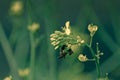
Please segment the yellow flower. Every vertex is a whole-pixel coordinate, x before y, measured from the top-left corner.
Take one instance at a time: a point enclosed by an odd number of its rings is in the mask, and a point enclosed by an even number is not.
[[[34,22],[32,25],[28,26],[28,30],[32,31],[33,32],[34,32],[40,28],[40,25],[39,24]]]
[[[9,77],[6,77],[2,80],[12,80],[12,76],[7,76]]]
[[[21,1],[16,1],[12,3],[10,10],[12,14],[20,14],[22,12],[23,8],[23,2]]]
[[[81,62],[85,62],[89,59],[86,57],[86,54],[85,56],[82,54],[81,53],[78,57],[78,58]]]
[[[78,36],[77,37],[77,42],[79,46],[84,43],[86,42],[80,38],[82,37]]]
[[[28,76],[30,72],[29,68],[25,68],[27,69],[22,69],[24,70],[20,69],[18,71],[19,76],[23,77]]]
[[[81,43],[85,43],[85,41],[83,40],[81,40]]]

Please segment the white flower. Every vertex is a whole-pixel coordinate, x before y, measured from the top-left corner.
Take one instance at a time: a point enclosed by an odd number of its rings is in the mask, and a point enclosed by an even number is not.
[[[89,29],[90,33],[96,32],[98,30],[98,26],[97,25],[89,24],[88,27],[88,31]]]
[[[85,62],[89,59],[86,57],[86,54],[85,56],[82,54],[81,53],[78,57],[78,58],[81,62]]]
[[[64,29],[66,34],[69,35],[70,35],[71,31],[69,28],[70,24],[70,22],[68,20],[65,24],[65,28]]]

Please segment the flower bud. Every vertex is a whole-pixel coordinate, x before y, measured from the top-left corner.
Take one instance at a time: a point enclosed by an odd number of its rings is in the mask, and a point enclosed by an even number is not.
[[[67,21],[65,24],[66,28],[68,28],[70,24],[70,21]]]
[[[40,25],[39,24],[34,22],[32,25],[28,26],[28,31],[29,29],[32,33],[33,32],[37,31],[40,27]]]
[[[23,2],[21,1],[16,1],[12,2],[10,9],[11,14],[16,15],[20,15],[22,13],[23,9]]]
[[[64,29],[66,34],[69,35],[70,35],[71,31],[69,28],[70,24],[70,22],[68,20],[65,24],[65,28]]]
[[[89,24],[88,26],[88,30],[90,33],[91,38],[92,37],[98,29],[98,26],[91,24]]]
[[[81,53],[78,57],[78,58],[81,62],[85,62],[89,59],[86,57],[86,54],[85,56],[82,54]]]

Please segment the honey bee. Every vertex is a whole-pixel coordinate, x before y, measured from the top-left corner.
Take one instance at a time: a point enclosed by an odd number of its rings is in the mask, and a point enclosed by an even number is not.
[[[69,47],[66,45],[62,45],[62,47],[60,49],[60,54],[58,58],[58,59],[65,58],[65,57],[68,53],[69,55],[73,54],[73,52],[71,48],[67,49]]]

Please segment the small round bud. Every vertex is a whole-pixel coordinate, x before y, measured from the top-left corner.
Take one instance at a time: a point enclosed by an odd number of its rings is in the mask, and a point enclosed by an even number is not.
[[[98,26],[91,24],[88,25],[88,31],[89,29],[90,33],[96,32],[98,30]]]
[[[86,57],[86,54],[85,56],[82,54],[81,53],[78,57],[78,58],[81,62],[85,62],[89,59]]]

